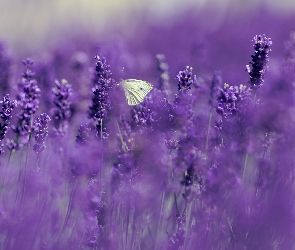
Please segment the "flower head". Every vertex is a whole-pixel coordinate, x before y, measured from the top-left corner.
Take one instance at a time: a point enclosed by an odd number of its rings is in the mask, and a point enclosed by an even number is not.
[[[12,60],[10,54],[7,48],[4,43],[0,42],[0,88],[3,93],[5,93],[9,92],[9,81],[11,73],[10,66],[11,68]]]
[[[45,113],[42,113],[35,121],[33,127],[34,132],[36,133],[34,138],[35,138],[36,143],[33,147],[33,149],[36,153],[40,153],[43,152],[46,147],[45,144],[45,140],[48,134],[48,122],[51,120],[49,116]]]
[[[166,61],[166,58],[164,54],[157,54],[156,56],[158,63],[158,69],[160,73],[160,89],[167,95],[165,96],[170,96],[171,94],[170,86],[169,81],[169,70],[168,72],[169,67]]]
[[[217,71],[215,72],[214,72],[212,81],[210,89],[210,97],[209,102],[210,106],[214,106],[216,105],[217,97],[218,99],[219,90],[222,84],[222,81],[221,72]]]
[[[191,89],[191,85],[193,84],[195,79],[193,77],[192,71],[192,67],[187,66],[185,70],[183,71],[179,71],[178,76],[177,74],[176,78],[178,81],[179,82],[178,87],[179,92],[185,92],[187,90]]]
[[[16,105],[16,102],[10,99],[8,94],[6,95],[5,95],[3,99],[0,103],[2,104],[2,108],[0,112],[0,117],[2,120],[2,122],[0,122],[0,142],[3,140],[8,130],[10,121],[12,117],[12,111]],[[4,152],[2,148],[2,145],[0,145],[0,154],[3,154]]]
[[[216,109],[217,113],[225,118],[230,115],[234,115],[239,111],[240,111],[242,107],[240,103],[244,100],[248,98],[250,95],[250,89],[247,89],[245,85],[235,86],[231,86],[226,83],[225,83],[223,88],[221,89],[217,100],[218,102]]]
[[[67,133],[68,125],[68,120],[71,116],[71,112],[70,108],[71,102],[67,99],[71,96],[72,92],[72,86],[64,79],[62,79],[60,83],[57,79],[55,82],[55,87],[52,88],[52,92],[54,95],[54,99],[53,101],[56,107],[52,109],[54,124],[54,130],[57,135],[63,136]]]
[[[93,93],[94,95],[92,99],[92,104],[89,108],[88,114],[90,119],[93,119],[96,124],[97,130],[97,134],[106,139],[108,135],[105,131],[103,136],[101,132],[106,130],[105,125],[103,122],[107,116],[107,115],[111,108],[111,101],[109,95],[112,88],[114,84],[114,80],[111,78],[112,74],[109,69],[110,66],[106,64],[106,59],[96,56],[97,62],[96,64],[97,80],[96,86],[93,89]]]
[[[263,84],[264,80],[264,75],[268,68],[266,65],[269,60],[268,58],[269,56],[269,52],[271,52],[270,46],[272,45],[272,42],[270,38],[268,38],[264,35],[256,35],[253,40],[254,42],[254,47],[255,51],[254,55],[250,56],[252,57],[252,62],[249,63],[253,66],[251,70],[250,65],[246,65],[246,67],[250,77],[250,81],[248,82],[252,85],[251,86],[252,89],[256,89],[260,88]]]
[[[27,59],[22,62],[26,67],[26,71],[22,75],[23,78],[19,84],[18,89],[19,91],[17,97],[18,105],[21,109],[18,115],[18,120],[17,125],[12,128],[18,136],[21,136],[22,142],[18,144],[27,144],[29,140],[29,136],[31,131],[31,123],[32,115],[35,114],[39,107],[39,102],[40,92],[41,92],[38,86],[37,81],[32,77],[36,74],[30,69],[34,62],[30,59]]]

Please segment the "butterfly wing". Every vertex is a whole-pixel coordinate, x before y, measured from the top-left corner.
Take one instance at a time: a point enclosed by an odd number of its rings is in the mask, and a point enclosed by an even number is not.
[[[152,84],[149,83],[144,81],[133,79],[126,79],[128,80],[124,80],[122,83],[127,101],[128,105],[137,105],[142,102],[147,94],[151,91],[153,87]]]

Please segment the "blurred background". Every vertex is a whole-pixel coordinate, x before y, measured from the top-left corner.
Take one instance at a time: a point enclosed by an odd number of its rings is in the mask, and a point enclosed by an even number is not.
[[[102,0],[52,0],[48,1],[42,0],[0,0],[0,36],[2,40],[6,40],[13,48],[13,50],[19,52],[25,49],[33,50],[41,49],[55,42],[73,34],[73,32],[87,34],[94,37],[99,36],[103,32],[110,34],[114,33],[119,30],[126,36],[132,35],[142,26],[142,22],[158,22],[169,26],[169,22],[176,22],[186,11],[191,10],[190,15],[194,15],[208,32],[215,32],[229,17],[235,19],[239,16],[241,20],[247,20],[249,25],[257,12],[262,11],[271,15],[276,19],[287,20],[286,17],[294,15],[295,11],[295,5],[294,0],[282,0],[278,1],[268,0],[249,0],[245,1],[237,0],[147,0],[110,0],[106,1]],[[240,22],[233,23],[238,27],[244,27]],[[260,18],[263,21],[265,15],[261,14]],[[269,25],[273,25],[270,20]],[[255,25],[259,26],[259,22]],[[295,26],[295,22],[291,25]]]
[[[221,70],[225,81],[231,84],[239,84],[248,82],[248,76],[245,72],[245,66],[251,60],[250,56],[253,52],[252,39],[256,34],[265,34],[273,40],[272,51],[270,65],[274,76],[280,59],[284,56],[285,43],[290,37],[290,32],[295,31],[295,7],[294,0],[249,0],[245,1],[239,0],[150,0],[146,1],[132,0],[85,0],[81,1],[73,0],[0,0],[0,41],[4,41],[12,52],[14,62],[20,64],[20,60],[29,57],[44,62],[44,55],[48,55],[68,61],[80,51],[85,52],[90,59],[90,65],[94,65],[94,55],[105,56],[112,68],[115,78],[135,78],[156,81],[157,74],[150,74],[157,66],[155,57],[157,53],[162,53],[166,56],[172,78],[188,65],[197,70],[197,74],[202,75],[207,74],[211,76],[215,70]],[[55,77],[63,77],[61,73]]]

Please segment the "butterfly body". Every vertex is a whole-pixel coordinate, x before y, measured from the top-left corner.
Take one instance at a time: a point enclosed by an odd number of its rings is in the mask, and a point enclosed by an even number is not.
[[[152,84],[149,83],[145,81],[133,79],[122,80],[122,84],[125,94],[128,105],[134,106],[139,104],[143,101],[145,97],[153,88]]]

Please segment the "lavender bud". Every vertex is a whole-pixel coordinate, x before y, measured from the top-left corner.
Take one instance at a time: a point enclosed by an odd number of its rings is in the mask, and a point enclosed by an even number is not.
[[[68,125],[68,119],[69,119],[71,115],[71,111],[70,107],[71,103],[68,99],[72,94],[72,86],[64,79],[62,79],[60,83],[57,79],[55,82],[55,87],[52,88],[52,93],[54,94],[54,98],[53,101],[56,107],[52,109],[54,125],[54,130],[56,134],[62,137],[67,133]]]
[[[31,129],[31,123],[32,115],[35,114],[39,107],[40,90],[35,79],[32,79],[34,72],[29,68],[33,65],[33,61],[29,59],[23,60],[23,64],[27,67],[25,72],[23,73],[21,83],[19,83],[18,90],[17,100],[19,105],[21,109],[18,115],[17,125],[13,127],[14,132],[21,137],[21,144],[27,144],[29,140],[29,137]]]
[[[104,120],[111,109],[111,101],[109,97],[110,92],[114,84],[114,80],[111,78],[112,74],[109,69],[110,66],[106,64],[106,59],[97,56],[94,58],[98,60],[96,64],[97,80],[96,86],[93,90],[94,97],[92,99],[92,104],[89,108],[88,114],[90,119],[93,119],[96,123],[97,133],[100,137],[105,139],[109,137],[106,131],[105,125],[102,121]]]
[[[247,99],[250,95],[250,89],[247,89],[246,86],[242,85],[238,86],[231,86],[226,83],[225,82],[223,89],[220,89],[220,91],[219,95],[217,99],[218,103],[216,109],[217,113],[225,118],[230,115],[235,115],[240,109],[239,104],[242,100]]]
[[[2,108],[0,112],[0,117],[2,120],[2,122],[0,122],[0,144],[5,137],[5,136],[9,128],[10,121],[12,117],[12,111],[16,105],[16,102],[10,99],[8,94],[6,94],[3,99],[0,103],[2,104]],[[0,145],[0,154],[3,154],[4,152],[3,148],[2,150],[2,145]]]
[[[214,106],[216,105],[216,101],[218,97],[220,87],[222,86],[222,81],[221,72],[217,71],[213,73],[213,77],[210,89],[210,95],[209,104],[210,106]]]
[[[182,92],[191,89],[191,85],[195,82],[194,81],[192,73],[192,67],[187,66],[185,70],[183,71],[179,71],[178,76],[177,74],[176,78],[179,82],[178,87],[179,92]]]
[[[267,38],[264,34],[262,35],[256,35],[253,40],[254,42],[254,47],[255,51],[254,55],[250,56],[252,57],[252,62],[249,63],[251,64],[246,66],[248,72],[250,77],[250,81],[249,82],[251,85],[251,89],[256,89],[260,88],[263,84],[264,80],[264,75],[268,68],[266,65],[269,60],[268,58],[269,56],[269,52],[271,52],[270,46],[272,45],[272,42],[270,38]],[[252,65],[252,70],[249,66]]]
[[[170,86],[169,81],[169,67],[166,61],[166,58],[164,54],[157,54],[156,56],[158,63],[158,69],[160,73],[160,89],[169,97],[171,94]]]
[[[51,120],[49,116],[45,113],[42,113],[35,121],[33,127],[34,132],[36,133],[34,138],[35,138],[36,143],[33,147],[33,149],[36,153],[40,154],[39,153],[43,152],[46,147],[45,144],[45,140],[48,134],[48,122]]]
[[[11,68],[12,60],[9,52],[7,48],[4,43],[0,42],[0,89],[2,93],[6,93],[9,92],[9,82],[11,75]]]
[[[89,123],[85,123],[87,124],[81,124],[78,130],[78,135],[76,137],[76,142],[80,145],[85,145],[88,141],[91,134],[92,129],[93,131],[93,126]]]

